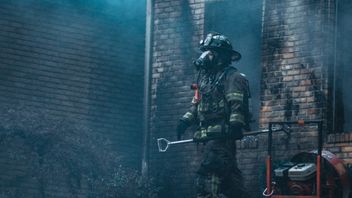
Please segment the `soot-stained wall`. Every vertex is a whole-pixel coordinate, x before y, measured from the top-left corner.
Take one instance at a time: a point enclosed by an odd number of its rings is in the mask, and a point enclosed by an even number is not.
[[[103,179],[107,179],[123,167],[138,169],[140,164],[142,137],[142,111],[145,19],[145,2],[81,1],[27,1],[7,0],[0,3],[0,156],[0,197],[86,197],[90,196],[101,197],[107,195],[101,190],[106,187]]]

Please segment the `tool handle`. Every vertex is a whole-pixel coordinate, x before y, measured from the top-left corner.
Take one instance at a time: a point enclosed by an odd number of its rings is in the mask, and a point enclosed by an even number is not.
[[[187,143],[194,142],[194,140],[192,139],[185,139],[187,140],[182,140],[169,142],[169,145],[174,144],[178,144]]]

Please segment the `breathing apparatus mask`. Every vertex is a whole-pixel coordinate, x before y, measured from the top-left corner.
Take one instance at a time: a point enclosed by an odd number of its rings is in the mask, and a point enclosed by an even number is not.
[[[206,70],[210,69],[216,65],[217,65],[218,59],[218,58],[214,51],[208,50],[204,52],[203,52],[198,59],[193,62],[193,63],[197,70],[204,69],[202,70]]]
[[[229,40],[224,36],[218,33],[209,33],[206,38],[205,40],[201,40],[199,49],[203,52],[202,53],[198,59],[193,62],[193,63],[197,70],[203,69],[206,70],[210,70],[220,65],[227,65],[231,64],[231,61],[236,61],[240,59],[241,58],[241,54],[233,49],[231,44]]]

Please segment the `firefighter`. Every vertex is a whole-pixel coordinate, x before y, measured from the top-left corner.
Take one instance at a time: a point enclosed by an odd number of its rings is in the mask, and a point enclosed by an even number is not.
[[[200,41],[200,49],[202,53],[194,63],[199,73],[198,76],[196,90],[198,92],[193,99],[191,107],[183,116],[179,121],[177,125],[177,136],[179,140],[189,126],[197,126],[193,136],[194,141],[202,142],[201,162],[197,172],[196,187],[197,185],[197,198],[223,198],[246,197],[242,181],[241,171],[237,168],[236,157],[236,148],[235,141],[243,137],[242,131],[249,128],[249,112],[248,101],[250,97],[249,86],[245,75],[240,73],[235,67],[231,66],[232,62],[240,60],[241,56],[240,53],[234,50],[228,38],[218,33],[209,33],[204,40]]]

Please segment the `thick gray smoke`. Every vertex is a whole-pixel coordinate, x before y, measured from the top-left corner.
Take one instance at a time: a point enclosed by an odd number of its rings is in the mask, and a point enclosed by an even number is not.
[[[238,63],[234,63],[234,66],[238,68],[240,72],[245,74],[249,80],[252,97],[252,109],[253,115],[252,120],[254,121],[251,125],[251,129],[256,129],[258,125],[260,102],[259,98],[260,94],[261,64],[260,66],[261,56],[261,32],[262,0],[245,1],[241,0],[233,0],[224,2],[218,1],[206,3],[205,18],[205,31],[213,31],[221,33],[225,35],[232,41],[234,49],[240,52],[243,58]]]
[[[337,41],[335,69],[336,70],[335,79],[335,110],[336,108],[335,128],[338,132],[345,131],[352,131],[352,122],[350,122],[352,115],[352,103],[349,101],[352,101],[352,95],[350,89],[351,84],[352,86],[352,78],[351,80],[352,70],[351,64],[352,60],[352,52],[351,48],[352,44],[352,15],[351,11],[352,7],[352,1],[346,0],[339,0],[337,10],[337,33],[336,37]]]
[[[0,56],[0,100],[1,104],[0,141],[1,154],[0,163],[2,167],[0,171],[0,197],[50,197],[57,193],[65,197],[75,196],[94,197],[122,197],[126,195],[124,188],[139,187],[128,182],[137,181],[139,168],[142,137],[142,109],[145,20],[145,0],[115,0],[39,0],[3,0],[0,4]],[[123,190],[114,186],[122,184]],[[136,194],[138,190],[129,190]],[[125,171],[126,167],[134,170]],[[12,167],[18,170],[14,172]]]

